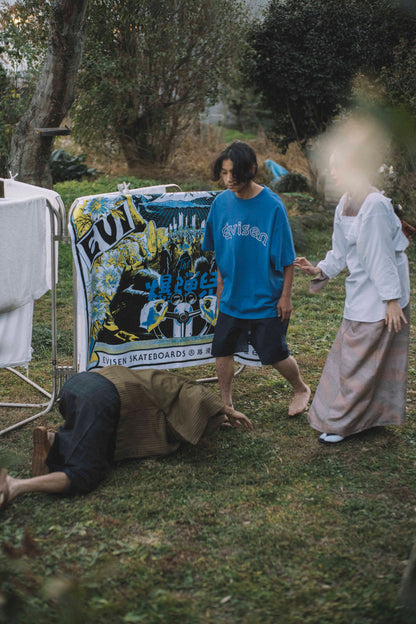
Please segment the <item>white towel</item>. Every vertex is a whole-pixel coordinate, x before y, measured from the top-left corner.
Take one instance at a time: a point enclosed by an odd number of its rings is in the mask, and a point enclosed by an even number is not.
[[[17,366],[26,364],[31,360],[32,350],[31,344],[32,336],[33,302],[29,303],[10,312],[0,315],[0,367],[13,366]]]
[[[4,184],[4,193],[6,199],[17,199],[37,196],[41,196],[47,199],[60,216],[62,223],[65,224],[66,220],[64,204],[59,194],[55,191],[17,181],[12,179],[0,178]],[[48,214],[46,222],[46,255],[47,265],[49,268],[51,261],[50,228],[50,218]],[[58,243],[55,244],[56,264],[55,284],[58,282]],[[49,289],[53,288],[52,287],[50,269],[47,275]],[[56,228],[56,218],[55,220],[55,230]]]
[[[63,202],[59,194],[52,190],[16,181],[15,179],[0,178],[4,184],[4,190],[5,198],[10,198],[17,199],[37,196],[39,195],[48,199],[52,205],[62,217],[63,221],[65,221],[65,210]]]
[[[31,342],[32,338],[33,300],[27,304],[0,315],[0,367],[24,365],[31,361],[32,351]],[[38,197],[40,201],[48,199],[60,216],[63,223],[65,223],[65,209],[61,197],[55,191],[27,184],[10,179],[1,179],[3,180],[6,199],[17,200]],[[42,271],[46,281],[48,290],[52,287],[51,264],[51,240],[50,215],[45,203],[43,213],[45,220],[45,226],[42,241],[45,254],[45,266],[46,274]],[[14,233],[7,233],[0,217],[0,232],[8,238],[19,236],[19,230]],[[57,282],[58,250],[58,242],[55,246],[56,260],[56,269],[55,282]],[[0,275],[3,275],[3,265],[0,265]],[[0,243],[0,255],[2,250],[2,243]],[[0,207],[4,201],[0,200]]]
[[[46,249],[47,245],[46,236],[46,226],[47,208],[46,199],[40,196],[26,199],[0,199],[0,313],[9,312],[41,297],[48,289]]]

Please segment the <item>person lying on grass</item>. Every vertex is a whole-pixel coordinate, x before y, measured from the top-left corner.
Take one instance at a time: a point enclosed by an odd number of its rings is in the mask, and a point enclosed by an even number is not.
[[[33,478],[25,479],[12,478],[4,468],[0,474],[0,509],[20,494],[34,492],[85,494],[94,490],[107,475],[113,462],[117,460],[170,454],[178,449],[182,442],[194,444],[224,424],[252,430],[252,423],[245,415],[223,404],[222,400],[212,391],[200,384],[184,377],[164,370],[133,370],[120,366],[111,366],[92,372],[82,372],[71,377],[64,385],[60,393],[59,409],[64,419],[64,423],[55,434],[44,427],[37,427],[33,432],[34,446],[32,465]]]

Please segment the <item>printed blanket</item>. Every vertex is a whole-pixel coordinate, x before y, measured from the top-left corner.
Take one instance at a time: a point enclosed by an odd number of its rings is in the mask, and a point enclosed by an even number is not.
[[[77,275],[77,338],[78,370],[101,368],[114,363],[131,368],[175,368],[212,362],[211,343],[217,317],[216,274],[215,258],[211,252],[202,252],[201,247],[208,212],[217,192],[109,195],[81,198],[74,203],[69,222],[73,254]],[[252,351],[237,356],[239,362],[258,365],[257,355]]]

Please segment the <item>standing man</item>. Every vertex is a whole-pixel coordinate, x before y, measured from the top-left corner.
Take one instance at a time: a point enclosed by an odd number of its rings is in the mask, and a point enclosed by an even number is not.
[[[272,365],[292,386],[294,394],[288,412],[292,417],[306,410],[310,396],[310,388],[302,381],[296,361],[289,353],[286,341],[286,333],[292,309],[291,296],[295,255],[291,231],[285,208],[280,198],[269,189],[258,184],[254,180],[258,167],[254,150],[244,142],[235,141],[224,150],[213,163],[213,178],[216,182],[221,176],[227,189],[214,200],[209,214],[202,248],[206,251],[215,251],[217,267],[217,296],[219,311],[211,352],[216,358],[218,381],[224,404],[232,407],[232,382],[234,374],[234,353],[246,350],[249,342],[253,345],[263,365]]]

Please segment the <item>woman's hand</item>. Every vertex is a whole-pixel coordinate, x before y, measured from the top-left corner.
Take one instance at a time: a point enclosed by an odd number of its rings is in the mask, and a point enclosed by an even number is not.
[[[293,263],[295,267],[300,269],[305,275],[315,276],[322,272],[319,268],[315,266],[304,257],[297,257]]]
[[[407,325],[407,320],[404,314],[402,309],[399,304],[397,299],[387,301],[387,305],[385,317],[385,323],[388,327],[388,331],[391,332],[393,328],[395,332],[399,332],[402,327],[402,322]]]

